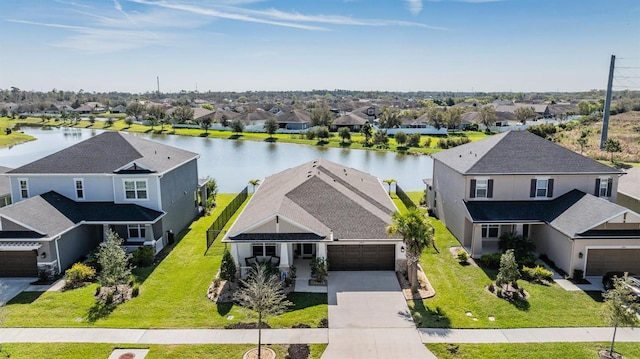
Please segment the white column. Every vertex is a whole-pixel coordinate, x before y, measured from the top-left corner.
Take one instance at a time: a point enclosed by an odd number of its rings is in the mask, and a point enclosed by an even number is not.
[[[109,225],[107,224],[103,224],[103,241],[106,241],[109,233]]]
[[[524,234],[523,233],[523,224],[516,224],[515,227],[515,234],[520,235]]]
[[[281,243],[280,246],[280,267],[286,267],[288,268],[290,266],[289,261],[289,243]]]
[[[155,239],[152,226],[151,224],[145,224],[145,241],[151,241],[155,240]]]
[[[482,225],[474,224],[473,225],[473,230],[471,244],[471,256],[474,258],[479,258],[482,254]]]
[[[326,243],[317,243],[316,246],[317,246],[316,251],[316,257],[319,258],[326,258],[327,248],[327,247]]]

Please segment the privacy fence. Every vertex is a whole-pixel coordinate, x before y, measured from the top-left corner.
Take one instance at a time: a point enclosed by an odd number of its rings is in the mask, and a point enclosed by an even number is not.
[[[396,190],[396,194],[400,199],[406,207],[408,209],[417,207],[416,206],[416,205],[410,198],[401,188],[396,181],[396,187],[395,185]]]
[[[215,240],[220,234],[228,222],[238,209],[244,202],[248,195],[248,185],[229,203],[213,222],[211,226],[207,229],[206,236],[207,246],[205,252],[206,253]]]

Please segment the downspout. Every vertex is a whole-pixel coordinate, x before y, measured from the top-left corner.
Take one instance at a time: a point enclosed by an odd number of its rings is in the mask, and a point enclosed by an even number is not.
[[[62,273],[61,268],[60,256],[58,244],[58,240],[61,239],[61,236],[57,236],[59,237],[56,237],[54,241],[55,241],[56,255],[57,264],[58,268],[58,272],[59,274]]]
[[[573,238],[571,238],[572,243],[571,256],[570,264],[568,276],[571,278],[573,277],[574,268],[575,252],[575,239]]]

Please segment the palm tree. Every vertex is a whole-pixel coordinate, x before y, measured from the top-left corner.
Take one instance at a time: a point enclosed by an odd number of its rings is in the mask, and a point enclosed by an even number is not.
[[[433,242],[434,230],[432,226],[427,220],[423,212],[416,208],[412,208],[403,213],[394,212],[392,216],[393,223],[386,228],[388,235],[398,234],[402,236],[405,248],[408,270],[408,275],[412,292],[418,291],[417,265],[423,250]]]
[[[387,184],[389,189],[389,195],[391,195],[391,185],[396,182],[398,182],[394,179],[386,179],[382,181]]]
[[[253,186],[253,191],[255,194],[255,188],[258,184],[259,186],[260,180],[258,179],[252,179],[248,182]]]

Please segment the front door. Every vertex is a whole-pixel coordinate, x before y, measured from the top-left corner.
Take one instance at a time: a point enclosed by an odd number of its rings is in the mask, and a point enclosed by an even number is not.
[[[303,258],[312,258],[314,253],[314,244],[310,243],[305,243],[303,244],[302,245],[302,249],[301,254]]]

